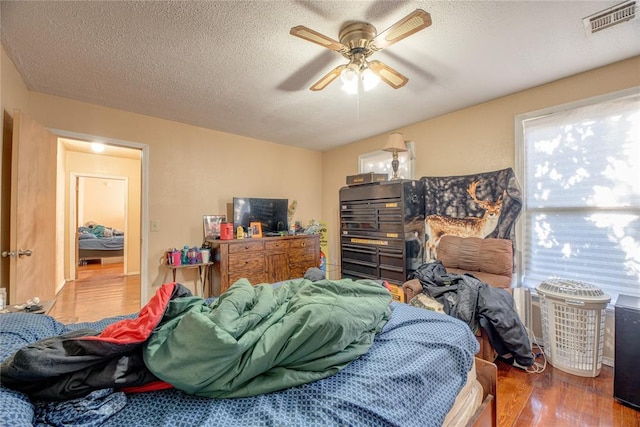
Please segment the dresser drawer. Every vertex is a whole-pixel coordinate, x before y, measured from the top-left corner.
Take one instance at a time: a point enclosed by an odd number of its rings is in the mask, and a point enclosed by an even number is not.
[[[229,245],[229,253],[231,254],[251,252],[261,251],[264,249],[264,245],[262,241],[255,240],[257,241],[248,241],[231,245]]]
[[[309,248],[313,249],[315,245],[314,239],[308,238],[303,238],[299,239],[294,239],[290,241],[290,247],[293,248]]]
[[[312,246],[306,248],[302,248],[295,251],[289,251],[289,260],[290,264],[305,263],[313,262],[317,260],[319,264],[319,259],[314,247]]]
[[[265,268],[265,263],[264,252],[246,252],[248,253],[233,254],[229,256],[229,265],[228,272],[238,272],[243,278],[242,274],[246,274],[250,272],[264,272]]]
[[[277,240],[273,241],[266,241],[264,242],[265,248],[265,250],[269,251],[273,251],[281,249],[286,249],[290,247],[290,242],[286,240]]]

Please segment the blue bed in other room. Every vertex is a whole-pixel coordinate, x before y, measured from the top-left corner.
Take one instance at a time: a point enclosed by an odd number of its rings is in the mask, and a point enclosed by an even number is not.
[[[393,301],[391,318],[377,336],[369,351],[335,375],[315,382],[277,392],[245,398],[215,399],[196,397],[174,389],[126,395],[119,391],[103,390],[75,401],[54,403],[32,402],[26,395],[0,386],[0,425],[21,426],[61,424],[91,426],[341,426],[441,426],[474,365],[474,355],[478,350],[478,343],[467,325],[452,317]],[[124,317],[104,319],[97,322],[64,325],[45,315],[16,313],[0,315],[0,359],[3,360],[25,345],[44,338],[84,328],[99,330]]]
[[[113,228],[100,225],[93,225],[90,227],[82,226],[78,228],[78,250],[79,264],[85,264],[87,260],[104,258],[119,257],[124,256],[124,242],[125,244],[124,232]]]

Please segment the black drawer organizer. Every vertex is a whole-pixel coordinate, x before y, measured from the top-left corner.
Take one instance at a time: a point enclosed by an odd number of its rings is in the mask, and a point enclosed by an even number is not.
[[[425,204],[424,185],[423,181],[405,180],[390,181],[340,188],[341,270],[342,278],[353,278],[382,279],[394,284],[402,284],[410,273],[423,263],[424,247],[424,222]]]

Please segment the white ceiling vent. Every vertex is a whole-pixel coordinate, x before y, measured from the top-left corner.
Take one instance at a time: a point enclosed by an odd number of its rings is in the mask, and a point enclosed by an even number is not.
[[[635,18],[636,16],[636,0],[624,2],[612,7],[596,13],[583,19],[583,21],[587,34],[591,34],[604,29]]]

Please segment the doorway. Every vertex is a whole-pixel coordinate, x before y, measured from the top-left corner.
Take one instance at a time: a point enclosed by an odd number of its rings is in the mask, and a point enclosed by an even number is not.
[[[147,219],[148,146],[131,142],[101,138],[56,130],[52,130],[58,137],[59,152],[58,161],[58,177],[65,183],[59,187],[63,196],[59,201],[60,211],[64,212],[64,240],[58,250],[64,253],[59,254],[58,259],[63,260],[65,283],[75,280],[80,257],[77,251],[78,227],[88,221],[99,222],[110,222],[114,224],[100,224],[124,233],[124,244],[121,258],[124,276],[139,276],[140,301],[147,302],[147,270],[146,266],[147,252],[146,234],[148,230],[145,226]],[[93,183],[98,185],[90,191],[101,193],[111,192],[114,187],[123,185],[119,203],[122,208],[121,220],[114,217],[89,218],[96,215],[87,212],[87,208],[96,208],[83,205],[87,198],[86,194],[78,197],[76,182]],[[95,140],[105,141],[100,145],[101,153],[91,151]],[[103,204],[106,200],[93,198],[93,204]],[[108,261],[113,257],[98,257]]]
[[[75,214],[71,214],[71,234],[75,234],[73,240],[74,244],[73,253],[75,257],[73,278],[78,279],[78,269],[84,267],[88,264],[94,264],[93,269],[96,274],[101,268],[109,263],[109,271],[115,271],[114,264],[119,265],[119,274],[124,274],[127,270],[127,255],[125,251],[128,235],[127,231],[128,205],[128,196],[127,191],[129,184],[127,177],[120,177],[105,175],[79,175],[72,172],[71,183],[76,191],[70,193],[76,197],[70,200],[70,211],[75,207]],[[139,230],[135,230],[134,234],[139,234]]]
[[[131,252],[137,255],[137,265],[134,272],[139,276],[140,304],[146,303],[148,296],[148,250],[147,246],[148,226],[148,163],[149,147],[143,144],[53,129],[47,129],[19,110],[15,110],[10,120],[4,115],[2,162],[2,233],[3,255],[0,268],[0,276],[8,291],[10,303],[20,303],[36,295],[45,300],[53,298],[71,275],[68,267],[69,251],[69,180],[67,152],[82,151],[89,152],[91,141],[102,140],[108,146],[102,161],[85,164],[83,170],[94,173],[103,169],[107,157],[112,153],[124,149],[129,153],[135,153],[137,192],[128,194],[136,201],[128,203],[129,211],[135,210],[135,215],[128,215],[129,229],[137,231],[135,249]],[[74,144],[84,145],[82,149],[70,150],[61,141],[68,138]],[[113,173],[119,177],[125,174]]]

